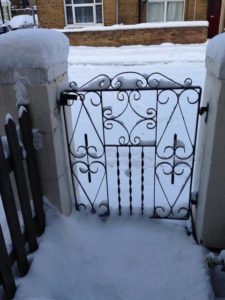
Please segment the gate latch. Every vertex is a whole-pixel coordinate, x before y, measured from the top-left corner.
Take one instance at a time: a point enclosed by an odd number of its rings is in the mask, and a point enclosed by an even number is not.
[[[59,104],[63,106],[67,106],[71,105],[69,103],[69,101],[77,100],[78,97],[77,94],[70,91],[70,92],[65,91],[60,94]]]
[[[199,109],[199,113],[202,117],[203,114],[205,114],[205,121],[204,119],[205,123],[207,123],[208,115],[209,107],[209,103],[207,103],[207,106],[204,106]]]

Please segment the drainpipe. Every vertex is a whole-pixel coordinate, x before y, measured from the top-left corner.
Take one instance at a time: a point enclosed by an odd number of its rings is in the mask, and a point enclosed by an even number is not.
[[[119,24],[119,0],[116,0],[116,24]]]
[[[32,13],[34,27],[36,27],[36,22],[34,9],[34,5],[33,0],[29,0],[29,5],[31,9]]]
[[[0,1],[0,9],[2,20],[3,25],[5,23],[4,16],[3,9],[2,5],[1,0]]]
[[[143,0],[138,0],[138,16],[139,18],[138,22],[141,23],[141,1]]]
[[[197,4],[197,0],[195,0],[194,5],[194,22],[196,19],[196,10]]]

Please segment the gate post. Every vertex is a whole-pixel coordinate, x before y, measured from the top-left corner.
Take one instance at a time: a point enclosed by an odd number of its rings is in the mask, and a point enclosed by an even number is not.
[[[196,173],[196,177],[198,181],[198,199],[195,214],[196,232],[199,243],[211,248],[225,248],[225,34],[220,34],[211,40],[207,46],[206,61],[207,72],[205,85],[204,98],[204,106],[209,105],[208,116],[203,116],[199,134],[199,141],[197,155],[197,166],[199,166]]]
[[[0,57],[0,134],[3,133],[5,114],[10,113],[15,117],[19,113],[16,105],[29,103],[30,111],[34,128],[39,128],[43,142],[43,148],[37,153],[42,184],[44,194],[53,204],[57,206],[61,213],[66,215],[70,214],[72,206],[72,190],[71,177],[69,173],[69,167],[62,114],[57,104],[57,95],[60,89],[68,83],[68,62],[69,42],[65,36],[57,31],[44,29],[28,29],[10,32],[1,36],[0,42],[1,46]]]

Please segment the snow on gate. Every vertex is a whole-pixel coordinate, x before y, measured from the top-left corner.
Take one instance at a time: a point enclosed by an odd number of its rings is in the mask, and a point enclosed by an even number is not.
[[[75,203],[77,209],[90,207],[92,212],[99,211],[100,214],[108,215],[111,207],[118,208],[119,215],[128,210],[131,215],[137,207],[141,213],[152,217],[184,219],[189,217],[196,139],[198,123],[198,117],[200,113],[201,87],[192,85],[191,79],[187,79],[181,84],[159,73],[154,73],[150,75],[133,72],[123,72],[112,78],[106,75],[99,75],[81,87],[72,82],[69,89],[61,94],[60,103],[63,107],[71,168],[74,189]],[[72,122],[68,121],[67,113],[68,107],[71,107],[72,117]]]

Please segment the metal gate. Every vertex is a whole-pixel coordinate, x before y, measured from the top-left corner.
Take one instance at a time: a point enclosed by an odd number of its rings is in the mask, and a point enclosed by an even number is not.
[[[69,90],[64,91],[61,95],[60,103],[63,107],[66,125],[66,131],[75,198],[75,204],[78,211],[81,207],[90,208],[93,213],[98,212],[103,215],[108,215],[111,208],[117,208],[119,214],[126,213],[132,214],[138,211],[151,217],[164,218],[185,219],[189,218],[196,140],[199,114],[205,111],[200,109],[201,91],[200,86],[192,86],[192,79],[186,79],[183,85],[159,73],[148,75],[131,72],[124,72],[112,78],[106,75],[99,75],[81,87],[72,82]]]

